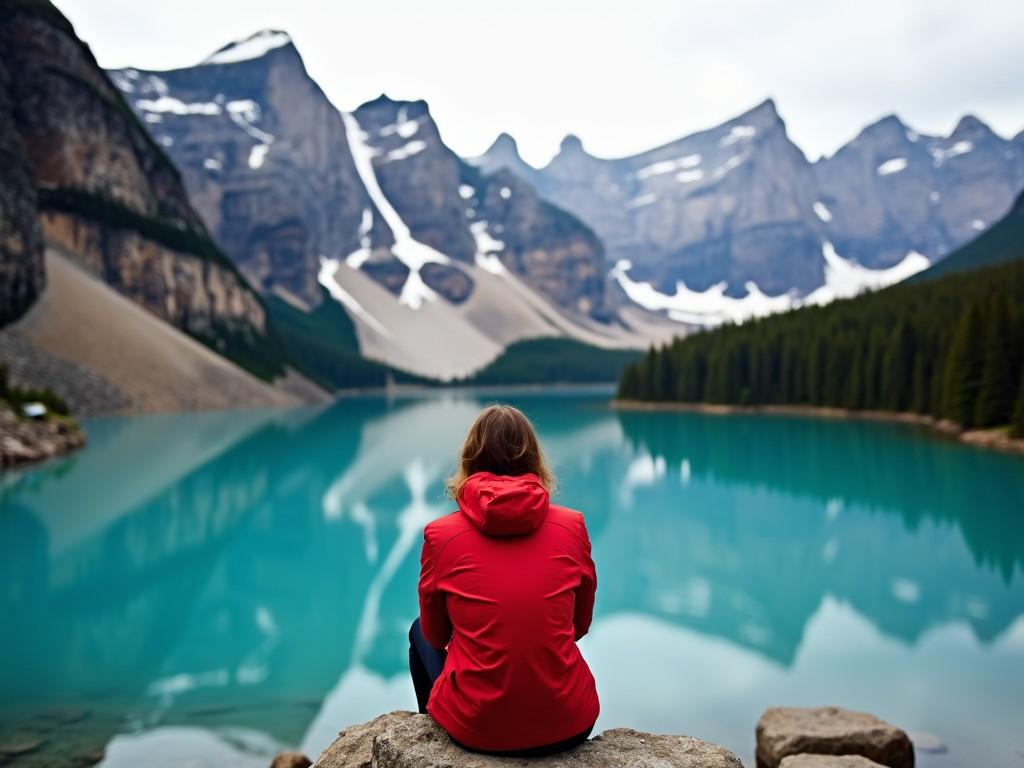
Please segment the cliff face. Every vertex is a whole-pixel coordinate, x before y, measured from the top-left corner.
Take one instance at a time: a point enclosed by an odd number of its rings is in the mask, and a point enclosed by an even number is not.
[[[189,201],[177,170],[143,128],[66,20],[47,2],[18,2],[0,20],[0,61],[9,73],[6,114],[17,135],[25,165],[37,190],[43,235],[103,280],[165,320],[266,376],[280,372],[262,303],[216,246]]]
[[[9,94],[10,78],[5,65],[0,61],[0,166],[3,170],[3,180],[0,184],[0,326],[17,319],[29,308],[43,288],[45,278],[42,254],[42,240],[36,212],[36,193],[12,118]]]
[[[346,254],[359,248],[362,211],[371,204],[354,168],[341,116],[306,71],[298,53],[284,33],[268,31],[219,52],[195,67],[157,73],[127,69],[111,73],[115,83],[178,165],[199,213],[254,286],[315,307],[322,299],[317,280],[319,257],[338,249]],[[363,234],[375,245],[390,243],[390,232],[378,226]],[[263,55],[248,57],[237,53],[245,46],[258,46]]]
[[[141,119],[182,170],[188,188],[204,220],[254,285],[309,310],[324,300],[318,281],[322,258],[346,261],[392,293],[401,302],[415,302],[433,294],[454,305],[464,304],[477,288],[469,266],[501,245],[497,258],[529,285],[567,311],[600,318],[605,308],[604,254],[599,239],[580,221],[539,200],[531,187],[507,176],[499,183],[468,167],[445,145],[425,101],[401,102],[382,96],[343,116],[308,75],[287,34],[268,30],[225,47],[194,67],[165,72],[113,71],[112,78]],[[421,265],[422,245],[433,251]]]

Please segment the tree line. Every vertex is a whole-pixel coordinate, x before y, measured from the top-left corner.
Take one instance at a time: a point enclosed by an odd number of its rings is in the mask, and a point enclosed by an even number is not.
[[[747,405],[796,405],[917,413],[955,422],[965,429],[1010,425],[1015,436],[1024,434],[1024,260],[1005,265],[985,268],[918,284],[901,284],[875,293],[697,333],[649,350],[641,360],[623,370],[617,397],[628,400]]]

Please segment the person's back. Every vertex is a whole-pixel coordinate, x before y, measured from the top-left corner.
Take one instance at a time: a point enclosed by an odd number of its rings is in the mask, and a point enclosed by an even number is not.
[[[421,705],[459,744],[478,751],[547,753],[584,741],[597,718],[599,705],[593,677],[575,643],[589,628],[597,582],[582,514],[549,503],[550,478],[527,420],[517,410],[498,405],[484,412],[467,439],[460,473],[452,482],[460,510],[430,523],[425,531],[420,584],[420,621],[413,627],[410,659]]]

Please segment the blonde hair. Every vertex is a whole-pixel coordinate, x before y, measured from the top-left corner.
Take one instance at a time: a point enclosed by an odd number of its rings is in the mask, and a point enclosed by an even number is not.
[[[531,473],[537,475],[545,489],[551,494],[555,489],[556,479],[546,462],[531,422],[518,408],[502,404],[495,404],[487,407],[480,413],[467,433],[455,472],[447,481],[447,492],[451,499],[457,500],[468,478],[478,472],[488,472],[498,475],[516,476]]]

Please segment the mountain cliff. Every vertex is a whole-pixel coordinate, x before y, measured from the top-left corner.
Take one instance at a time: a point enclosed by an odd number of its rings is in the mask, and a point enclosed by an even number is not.
[[[311,307],[322,301],[317,278],[320,256],[336,250],[346,254],[359,248],[362,212],[371,204],[354,168],[341,117],[306,71],[297,50],[284,32],[266,31],[222,49],[194,67],[156,73],[128,69],[111,72],[111,76],[149,130],[178,166],[195,206],[213,234],[256,288]],[[374,245],[389,245],[391,235],[384,228],[370,226],[362,236]]]
[[[43,289],[45,278],[41,233],[38,220],[36,190],[20,144],[20,140],[12,115],[11,101],[8,92],[10,85],[10,75],[4,63],[0,59],[0,165],[4,170],[4,179],[0,186],[0,326],[17,319],[29,308]]]
[[[198,214],[192,208],[176,168],[140,124],[67,21],[51,4],[42,0],[21,0],[6,5],[0,21],[0,61],[7,74],[3,96],[4,118],[0,125],[0,139],[27,172],[35,189],[42,234],[48,244],[69,254],[75,261],[154,314],[266,378],[283,372],[280,351],[270,330],[262,302],[212,240]],[[40,254],[30,246],[21,259],[25,297],[38,292]],[[33,196],[21,194],[21,219]],[[5,195],[26,185],[5,183]],[[9,141],[13,129],[17,143]]]

